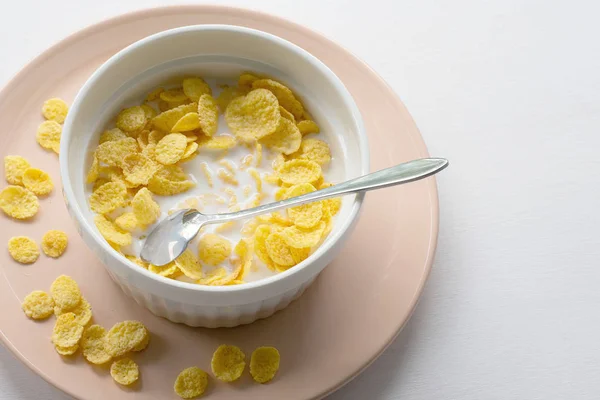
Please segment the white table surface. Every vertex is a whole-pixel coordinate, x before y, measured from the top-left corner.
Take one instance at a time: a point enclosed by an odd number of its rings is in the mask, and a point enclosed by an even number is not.
[[[329,0],[239,0],[222,2],[267,11],[313,28],[350,49],[380,73],[401,97],[415,119],[433,155],[449,157],[452,166],[440,176],[441,229],[435,265],[418,308],[402,334],[374,365],[329,400],[504,399],[597,399],[600,394],[600,211],[600,26],[598,1],[472,0],[369,1]],[[3,4],[0,28],[0,85],[4,83],[33,57],[66,35],[108,17],[139,8],[170,2],[145,0],[60,1],[20,0]],[[62,400],[68,398],[28,370],[0,346],[0,400],[29,399]]]

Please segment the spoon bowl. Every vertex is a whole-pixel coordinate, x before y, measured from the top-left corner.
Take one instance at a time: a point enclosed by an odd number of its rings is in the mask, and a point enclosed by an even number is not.
[[[141,257],[144,261],[161,267],[171,262],[184,252],[190,242],[204,225],[243,219],[289,207],[349,194],[364,192],[407,183],[422,179],[432,175],[442,170],[448,166],[448,160],[441,158],[425,158],[404,163],[329,187],[299,196],[236,212],[210,215],[203,214],[193,209],[185,209],[171,215],[159,223],[147,237],[141,252]]]

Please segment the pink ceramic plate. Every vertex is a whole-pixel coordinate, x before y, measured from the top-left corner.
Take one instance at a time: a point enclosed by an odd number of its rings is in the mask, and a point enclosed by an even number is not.
[[[321,398],[347,382],[372,362],[396,336],[412,312],[430,269],[436,244],[438,224],[438,199],[434,178],[368,194],[360,222],[341,256],[327,268],[301,299],[273,317],[236,329],[194,329],[155,317],[125,296],[111,280],[99,262],[84,245],[69,218],[60,193],[59,169],[56,155],[40,148],[35,141],[36,126],[41,122],[40,109],[44,99],[58,96],[70,102],[81,85],[100,64],[123,47],[150,34],[178,26],[209,23],[242,25],[272,33],[300,45],[327,64],[342,80],[355,98],[364,118],[371,147],[372,171],[427,155],[427,150],[411,117],[390,88],[366,65],[342,48],[313,32],[281,19],[251,11],[211,6],[190,6],[156,9],[130,14],[101,23],[72,36],[45,52],[21,71],[0,94],[0,118],[3,122],[0,138],[1,155],[14,154],[26,156],[35,166],[48,170],[58,187],[50,197],[41,200],[41,210],[32,222],[18,222],[1,216],[0,243],[4,246],[12,235],[27,235],[39,241],[47,229],[63,229],[69,234],[70,244],[65,256],[57,260],[42,256],[34,265],[17,265],[4,250],[0,258],[1,275],[0,279],[0,332],[4,344],[31,369],[55,386],[79,399],[157,399],[176,398],[171,387],[180,369],[194,365],[209,371],[212,353],[220,343],[237,344],[249,355],[256,346],[275,345],[282,354],[281,370],[275,380],[267,385],[254,384],[248,374],[235,384],[218,383],[212,378],[209,388],[210,399],[308,399]],[[70,362],[56,354],[49,340],[53,319],[38,324],[27,319],[20,309],[21,298],[34,289],[46,290],[59,273],[75,277],[93,308],[95,321],[107,327],[123,319],[140,319],[154,333],[148,350],[134,356],[141,368],[141,381],[134,388],[124,389],[115,384],[105,369],[90,366],[80,356]]]

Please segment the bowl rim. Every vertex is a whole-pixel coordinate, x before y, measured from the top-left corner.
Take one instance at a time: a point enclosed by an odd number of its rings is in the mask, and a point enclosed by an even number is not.
[[[82,228],[96,242],[111,261],[118,263],[156,283],[170,286],[179,290],[210,293],[239,293],[260,290],[275,283],[284,281],[304,270],[322,257],[338,243],[353,226],[357,219],[365,198],[365,193],[357,194],[353,202],[351,211],[338,230],[331,235],[306,259],[292,268],[268,277],[238,285],[212,286],[180,281],[161,276],[139,266],[125,257],[119,255],[98,232],[96,227],[84,216],[79,203],[77,202],[69,174],[70,165],[67,148],[73,131],[72,126],[80,105],[101,76],[110,68],[119,63],[124,55],[159,39],[192,31],[232,31],[248,35],[253,35],[271,41],[304,58],[328,78],[342,98],[344,105],[351,113],[354,125],[358,127],[357,135],[361,162],[360,169],[362,174],[369,173],[370,157],[368,139],[363,120],[358,107],[349,91],[338,77],[321,61],[304,49],[278,36],[255,29],[240,26],[224,24],[203,24],[179,27],[152,34],[129,45],[112,56],[93,72],[78,92],[71,106],[63,127],[60,151],[65,157],[59,157],[60,171],[63,189],[63,198],[69,210],[69,214],[79,226],[78,232],[83,236]],[[112,269],[111,262],[103,262],[106,268]]]

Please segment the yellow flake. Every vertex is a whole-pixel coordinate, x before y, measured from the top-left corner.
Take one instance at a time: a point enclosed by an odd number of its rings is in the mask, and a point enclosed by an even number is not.
[[[309,229],[305,229],[295,226],[288,227],[284,229],[281,235],[287,245],[296,248],[304,248],[316,246],[320,242],[323,233],[326,227],[324,222],[320,221],[317,225]]]
[[[266,247],[266,240],[271,233],[271,226],[263,224],[257,227],[254,232],[254,250],[259,259],[263,262],[268,265],[272,262]]]
[[[302,117],[304,110],[302,105],[296,98],[291,90],[283,84],[270,79],[260,79],[253,82],[252,86],[254,90],[260,88],[269,90],[275,95],[280,105],[291,113],[297,119]]]
[[[163,112],[152,119],[152,126],[157,130],[164,132],[171,132],[172,127],[186,114],[192,112],[196,112],[198,107],[197,103],[192,103],[188,104],[181,105]]]
[[[163,266],[158,266],[151,264],[149,264],[148,269],[150,271],[161,276],[167,277],[171,277],[176,274],[179,270],[177,266],[174,262],[169,263]]]
[[[237,142],[235,137],[229,135],[223,134],[225,135],[216,136],[212,137],[208,140],[202,143],[202,147],[211,150],[227,150],[232,148],[236,146]]]
[[[180,160],[184,155],[187,144],[187,140],[184,134],[178,133],[171,133],[162,138],[158,143],[156,147],[156,157],[157,161],[164,165],[169,165],[174,164]]]
[[[4,157],[5,176],[8,183],[12,185],[22,185],[22,177],[24,173],[30,166],[29,162],[24,158],[20,156],[16,155],[9,155]]]
[[[80,290],[76,282],[70,277],[65,275],[61,275],[51,284],[50,292],[55,303],[55,306],[64,311],[68,311],[78,306],[82,298]]]
[[[51,338],[53,345],[64,348],[72,347],[78,345],[83,333],[84,327],[77,322],[75,314],[71,312],[67,312],[58,316],[55,324]]]
[[[308,139],[304,139],[302,142],[296,158],[300,158],[310,160],[316,162],[321,165],[327,165],[331,160],[331,152],[328,144],[322,140],[310,138]]]
[[[280,112],[282,117],[287,119],[294,123],[294,124],[296,123],[294,115],[292,114],[284,108],[280,106]]]
[[[154,89],[150,92],[148,94],[146,97],[146,101],[148,101],[148,102],[157,100],[162,92],[164,91],[164,88],[160,87]]]
[[[159,96],[160,99],[169,103],[178,103],[182,104],[188,100],[188,97],[180,87],[176,89],[172,89],[166,90],[160,93]]]
[[[137,364],[132,360],[128,358],[123,358],[113,362],[110,369],[110,373],[113,379],[118,383],[122,385],[130,385],[137,381],[139,377],[139,369]]]
[[[176,259],[175,258],[175,263],[185,276],[191,279],[197,280],[202,278],[202,267],[199,261],[196,257],[191,250],[187,249]]]
[[[14,260],[20,263],[25,264],[29,264],[33,263],[38,259],[40,252],[38,247],[34,240],[28,237],[24,236],[19,236],[13,237],[8,241],[8,249],[9,253]]]
[[[119,357],[137,348],[147,340],[147,336],[149,333],[146,327],[139,321],[130,321],[117,322],[106,334],[106,349],[109,354],[114,357]]]
[[[178,375],[174,384],[174,390],[177,395],[184,399],[192,399],[201,395],[204,393],[208,384],[208,374],[197,367],[190,367],[185,369]]]
[[[233,382],[240,378],[245,368],[245,355],[239,347],[230,345],[220,345],[214,353],[211,362],[211,368],[215,377],[220,380],[226,382]]]
[[[127,136],[121,129],[117,128],[115,128],[108,130],[104,131],[100,137],[99,142],[99,144],[106,143],[104,142],[110,141],[114,141],[123,139],[127,138]]]
[[[300,148],[302,140],[302,136],[298,129],[294,123],[282,117],[276,131],[269,135],[262,138],[260,142],[274,151],[283,153],[287,155],[295,152]]]
[[[222,236],[210,233],[207,233],[200,238],[198,245],[199,257],[202,262],[209,265],[215,266],[225,261],[230,256],[232,248],[229,240]]]
[[[192,101],[197,102],[202,95],[205,94],[212,95],[212,90],[208,84],[201,78],[197,77],[193,78],[188,78],[184,79],[182,84],[185,95]]]
[[[323,212],[323,203],[319,202],[314,202],[312,203],[304,204],[287,209],[287,214],[294,223],[297,226],[301,228],[311,228],[320,222]],[[306,183],[295,185],[287,189],[285,197],[288,198],[296,197],[302,195],[312,192],[316,190],[311,184]]]
[[[254,380],[259,383],[265,383],[273,379],[279,369],[280,361],[280,355],[277,349],[273,347],[259,347],[251,354],[250,369],[250,373]]]
[[[39,208],[39,203],[37,197],[30,191],[19,186],[9,186],[0,191],[0,207],[7,215],[17,219],[27,219],[33,217],[37,212]]]
[[[130,245],[132,241],[132,237],[130,233],[121,229],[115,225],[112,221],[108,220],[104,215],[96,215],[94,218],[94,222],[103,237],[109,242],[115,244],[119,246],[126,246]]]
[[[77,343],[76,345],[69,347],[55,346],[55,351],[56,349],[57,353],[63,356],[68,356],[72,355],[78,350],[79,346]]]
[[[138,145],[136,139],[129,137],[128,138],[105,142],[99,145],[96,150],[95,155],[99,161],[111,166],[116,166],[121,167],[124,159],[130,154],[138,152]]]
[[[39,126],[36,135],[36,139],[39,145],[47,149],[52,150],[58,155],[60,148],[60,140],[62,132],[62,126],[58,122],[54,121],[43,121]]]
[[[221,92],[216,99],[217,104],[221,112],[225,112],[226,109],[229,104],[234,98],[239,97],[244,95],[248,92],[241,90],[238,88],[226,86]]]
[[[188,141],[186,148],[182,157],[181,162],[184,162],[188,161],[192,158],[197,154],[198,147],[199,147],[198,143],[194,142],[190,142]]]
[[[44,253],[48,256],[53,258],[57,258],[61,256],[65,251],[67,247],[68,243],[68,238],[65,232],[58,230],[49,230],[43,235],[42,240],[42,249]]]
[[[122,214],[115,219],[115,225],[121,229],[125,231],[129,231],[130,232],[134,230],[138,226],[138,222],[136,216],[131,212],[127,212]]]
[[[157,115],[157,111],[151,106],[147,104],[143,104],[140,106],[144,111],[146,119],[146,122],[149,121]]]
[[[36,290],[27,295],[24,299],[21,306],[27,317],[36,320],[46,319],[54,313],[54,301],[48,293],[42,291]]]
[[[269,91],[265,89],[252,90],[248,95],[233,99],[229,104],[225,113],[225,118],[229,127],[239,140],[245,142],[249,142],[266,136],[276,131],[280,119],[279,104],[276,97]]]
[[[93,192],[89,199],[90,208],[95,212],[101,214],[105,214],[113,211],[118,208],[126,205],[127,188],[122,182],[108,182]]]
[[[147,188],[152,192],[159,195],[173,195],[185,192],[196,185],[193,181],[187,180],[187,176],[179,166],[173,165],[169,166],[166,166],[159,170],[150,180]]]
[[[294,160],[287,161],[277,168],[277,172],[280,179],[285,183],[292,185],[303,183],[311,183],[317,181],[321,175],[321,169],[320,165],[313,161],[301,159],[292,159]]]
[[[218,128],[218,109],[217,104],[214,98],[209,94],[204,94],[199,97],[198,103],[198,113],[199,117],[200,127],[203,133],[207,136],[213,136],[216,132]]]
[[[84,330],[81,341],[82,352],[85,359],[92,364],[100,365],[108,363],[113,358],[106,349],[106,331],[101,325],[92,325]]]
[[[143,108],[139,106],[132,106],[134,107],[127,108],[123,110],[117,115],[115,126],[125,132],[134,132],[144,127],[146,123],[146,114]]]
[[[68,106],[65,101],[59,98],[52,98],[44,102],[42,109],[42,114],[47,120],[51,120],[61,124],[65,121],[68,111]]]
[[[310,120],[304,120],[297,123],[297,126],[299,130],[303,136],[306,135],[313,133],[319,133],[320,131],[319,127],[318,126],[314,121]]]
[[[146,188],[141,188],[136,194],[132,200],[131,204],[134,216],[138,223],[144,225],[149,225],[155,222],[160,215],[160,206],[154,200],[150,191]]]
[[[158,165],[153,160],[141,153],[133,153],[128,155],[123,159],[122,168],[125,179],[130,183],[134,185],[147,185],[150,179],[158,169]]]
[[[200,122],[199,117],[197,112],[191,112],[186,114],[178,120],[175,124],[171,129],[172,132],[185,132],[192,131],[200,127]]]
[[[259,79],[260,79],[257,75],[250,73],[245,72],[241,74],[238,80],[238,85],[241,87],[253,88],[252,87],[253,82]]]
[[[51,177],[45,172],[40,169],[34,168],[28,168],[23,174],[22,179],[23,185],[32,192],[36,195],[41,196],[49,194],[53,189],[54,186]]]
[[[92,317],[92,309],[90,304],[85,298],[81,297],[79,304],[70,310],[66,311],[59,307],[55,305],[54,312],[57,317],[64,314],[68,312],[75,314],[75,322],[82,326],[86,326],[90,321]]]

